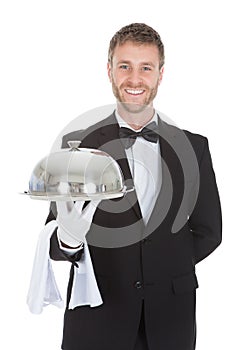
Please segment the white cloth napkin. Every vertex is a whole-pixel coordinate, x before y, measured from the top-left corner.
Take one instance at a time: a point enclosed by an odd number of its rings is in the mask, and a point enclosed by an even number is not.
[[[56,221],[53,220],[46,224],[40,233],[36,249],[33,265],[31,278],[27,298],[27,303],[30,311],[35,314],[40,314],[45,306],[52,304],[63,309],[64,304],[57,285],[52,267],[51,260],[49,256],[50,240],[52,234],[58,225]],[[84,252],[80,261],[77,262],[78,268],[75,267],[71,297],[68,308],[73,309],[78,306],[87,305],[94,307],[101,305],[103,303],[95,276],[87,242],[84,242]]]

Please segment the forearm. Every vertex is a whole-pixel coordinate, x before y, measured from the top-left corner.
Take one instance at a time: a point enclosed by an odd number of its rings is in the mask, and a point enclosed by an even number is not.
[[[189,224],[191,231],[193,235],[194,243],[195,262],[198,263],[214,251],[219,245],[222,239],[222,221],[220,200],[214,171],[212,166],[212,162],[208,146],[208,142],[206,140],[200,166],[200,183],[198,197],[193,211],[190,217]]]

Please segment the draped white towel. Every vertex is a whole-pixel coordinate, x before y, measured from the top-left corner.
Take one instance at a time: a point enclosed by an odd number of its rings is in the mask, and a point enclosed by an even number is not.
[[[45,306],[52,304],[63,309],[64,304],[56,282],[49,253],[51,236],[58,225],[56,221],[52,220],[44,226],[40,233],[36,249],[29,288],[27,298],[27,303],[30,311],[35,314],[40,314]],[[73,283],[71,296],[68,308],[73,309],[78,306],[87,305],[94,307],[101,305],[103,303],[96,279],[88,247],[86,242],[84,242],[84,252],[80,261],[77,262],[79,268],[75,267]]]

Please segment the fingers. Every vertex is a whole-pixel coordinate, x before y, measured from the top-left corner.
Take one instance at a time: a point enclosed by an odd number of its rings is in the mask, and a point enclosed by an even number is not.
[[[97,207],[101,201],[102,200],[93,200],[87,205],[85,209],[83,209],[83,208],[85,201],[76,201],[75,204],[71,201],[58,201],[56,202],[58,215],[59,217],[68,218],[68,216],[70,220],[76,220],[80,219],[81,220],[85,219],[85,220],[90,222],[91,221]]]
[[[85,201],[76,201],[74,205],[74,206],[79,213],[82,211]]]
[[[99,200],[92,200],[89,205],[93,206],[97,208],[97,207],[101,201],[101,199],[97,199]]]
[[[66,215],[70,212],[71,212],[74,207],[74,203],[71,201],[58,201],[56,202],[57,210],[57,211],[59,214]]]
[[[90,202],[83,211],[83,217],[89,221],[91,221],[92,218],[97,207],[101,201],[102,200],[94,200]]]
[[[56,201],[57,209],[60,213],[67,213],[71,212],[74,208],[78,211],[76,212],[81,212],[85,201],[76,201],[75,203],[72,201]]]

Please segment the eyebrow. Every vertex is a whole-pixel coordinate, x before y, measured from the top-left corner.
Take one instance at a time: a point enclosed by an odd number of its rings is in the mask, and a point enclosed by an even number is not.
[[[140,62],[140,65],[145,66],[150,66],[155,67],[155,64],[153,62],[149,61],[150,62]],[[132,64],[132,62],[128,60],[121,60],[117,62],[117,65],[124,64]]]

